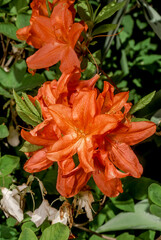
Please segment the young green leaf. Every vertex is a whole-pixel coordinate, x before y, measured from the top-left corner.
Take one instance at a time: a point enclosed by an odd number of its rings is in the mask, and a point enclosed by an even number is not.
[[[141,99],[131,108],[130,113],[132,114],[139,110],[143,108],[148,104],[150,103],[154,96],[156,92],[157,91],[153,91],[153,92],[147,95]]]
[[[68,227],[65,225],[61,223],[56,223],[45,229],[40,239],[41,240],[68,240],[70,231]]]
[[[24,228],[21,233],[19,238],[17,239],[20,240],[37,240],[37,238],[35,234],[32,230],[28,228]]]
[[[21,41],[17,39],[16,34],[17,29],[15,25],[11,23],[5,23],[1,22],[0,25],[0,33],[1,33],[6,36],[10,38],[15,40],[19,41]]]
[[[117,1],[115,0],[113,1],[107,5],[100,11],[95,20],[95,22],[96,24],[103,21],[104,20],[112,16],[113,14],[124,6],[126,2],[126,0],[119,3],[115,2]]]
[[[32,125],[33,126],[37,126],[40,122],[39,121],[35,121],[30,118],[30,116],[20,109],[18,105],[16,105],[16,110],[19,116],[22,120],[28,124]]]
[[[16,25],[18,29],[21,28],[22,28],[29,25],[31,23],[29,21],[31,17],[31,15],[27,14],[18,14],[16,20]]]
[[[83,19],[86,23],[86,21],[90,21],[91,19],[90,11],[89,7],[86,2],[87,1],[79,1],[77,5],[77,11],[82,21]]]
[[[161,218],[161,207],[158,206],[154,204],[151,204],[150,209],[150,211],[152,214]]]
[[[7,125],[1,124],[0,127],[0,139],[4,138],[9,136],[9,132],[7,127],[5,126]]]
[[[12,173],[12,172],[17,166],[19,162],[20,158],[15,156],[8,155],[4,155],[4,156],[0,158],[0,177],[3,177],[11,173]]]
[[[155,204],[161,207],[161,186],[159,184],[153,183],[149,186],[148,191],[148,195],[151,201]]]
[[[97,28],[93,31],[92,36],[98,35],[99,34],[106,33],[110,31],[115,29],[117,25],[118,24],[106,24],[102,25]]]
[[[112,198],[111,199],[112,203],[118,208],[124,211],[130,212],[134,212],[134,201],[128,193],[124,193],[120,194],[118,197]]]
[[[35,105],[38,112],[39,112],[40,118],[42,118],[42,113],[41,106],[38,100],[35,100]]]
[[[26,104],[31,111],[32,113],[33,111],[33,114],[39,117],[40,117],[40,115],[38,111],[32,103],[28,97],[26,93],[22,93],[22,95],[24,99]]]
[[[19,109],[27,114],[30,114],[31,112],[29,108],[19,95],[13,90],[13,95],[17,105],[18,105]]]
[[[28,124],[30,124],[34,126],[38,125],[42,120],[37,109],[34,106],[25,93],[22,93],[22,94],[24,98],[24,102],[22,99],[13,89],[13,93],[16,103],[16,109],[18,114],[22,119],[24,121]]]
[[[30,143],[27,141],[25,141],[23,145],[20,149],[19,151],[26,152],[33,152],[38,150],[44,147],[42,146],[34,145]]]

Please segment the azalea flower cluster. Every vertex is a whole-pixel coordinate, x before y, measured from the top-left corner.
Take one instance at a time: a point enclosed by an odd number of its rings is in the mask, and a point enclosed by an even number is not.
[[[107,82],[104,82],[104,89],[100,93],[94,85],[99,78],[98,74],[89,80],[81,80],[80,58],[74,49],[81,40],[81,32],[86,31],[86,27],[84,23],[74,23],[75,11],[73,5],[74,1],[54,0],[53,3],[48,5],[51,11],[50,17],[44,0],[34,0],[31,5],[33,11],[29,26],[22,29],[18,30],[17,35],[20,39],[25,40],[39,50],[27,59],[28,67],[32,70],[49,67],[61,60],[60,69],[63,73],[58,81],[54,80],[45,82],[38,92],[37,96],[33,97],[30,96],[30,100],[35,104],[35,99],[39,101],[41,108],[44,121],[29,132],[22,130],[21,135],[25,140],[35,145],[42,146],[42,148],[34,152],[26,153],[29,158],[24,167],[26,171],[32,173],[48,169],[55,161],[58,165],[57,190],[63,197],[71,197],[77,194],[87,183],[92,175],[96,184],[104,194],[110,197],[114,197],[123,191],[122,187],[121,178],[128,176],[139,178],[144,170],[130,146],[137,144],[155,133],[156,128],[154,123],[150,122],[131,122],[131,116],[129,112],[131,104],[127,102],[129,96],[129,92],[121,92],[114,95],[114,87]]]
[[[32,15],[30,21],[30,25],[18,30],[17,32],[17,36],[20,40],[24,40],[30,45],[39,50],[34,54],[27,59],[27,63],[28,67],[33,74],[36,69],[47,68],[54,65],[59,61],[61,62],[60,68],[61,72],[71,72],[75,68],[80,69],[80,61],[74,49],[77,48],[77,52],[81,51],[79,46],[82,39],[80,37],[81,33],[87,29],[87,25],[83,22],[77,23],[74,22],[75,14],[76,12],[74,8],[74,1],[68,0],[53,0],[53,3],[48,2],[48,11],[47,9],[46,0],[33,0],[31,4],[32,11]]]
[[[141,176],[143,170],[136,156],[129,145],[134,145],[152,135],[156,129],[155,124],[151,122],[131,122],[128,114],[131,104],[127,102],[128,96],[128,92],[122,92],[114,95],[114,87],[107,82],[104,82],[104,87],[103,92],[99,93],[94,84],[100,76],[96,75],[91,79],[86,81],[80,80],[80,73],[75,72],[68,74],[63,73],[61,77],[58,81],[45,82],[38,92],[38,94],[35,98],[30,97],[32,103],[36,100],[40,101],[44,121],[29,132],[22,130],[21,134],[23,138],[32,144],[43,146],[43,148],[35,152],[28,153],[29,158],[24,167],[26,171],[32,173],[44,170],[51,166],[54,162],[58,162],[58,168],[57,189],[62,196],[71,197],[77,194],[88,181],[92,175],[96,184],[104,194],[111,197],[116,196],[123,191],[120,178],[127,176],[132,176],[138,178]],[[79,163],[77,166],[74,160],[78,155]]]

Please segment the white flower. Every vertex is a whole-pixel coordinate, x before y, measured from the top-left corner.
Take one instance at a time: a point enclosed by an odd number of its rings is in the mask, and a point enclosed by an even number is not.
[[[75,207],[78,206],[78,213],[77,215],[83,212],[83,208],[84,208],[87,216],[90,222],[91,221],[93,220],[92,209],[91,211],[92,207],[91,203],[94,202],[94,199],[92,194],[90,190],[89,192],[88,190],[86,191],[80,191],[79,194],[77,194],[74,200],[74,205]]]
[[[18,222],[21,222],[23,219],[24,218],[22,209],[20,207],[20,197],[17,190],[15,189],[12,191],[9,190],[9,189],[2,187],[1,190],[3,197],[0,201],[0,206],[1,208],[4,212],[6,216],[7,217],[11,216],[17,219]]]
[[[31,217],[31,221],[34,222],[37,227],[38,227],[44,222],[47,217],[48,219],[48,220],[52,221],[53,217],[57,214],[58,210],[50,206],[47,200],[44,199],[39,207],[40,208],[38,208],[32,213],[31,211],[26,213]]]

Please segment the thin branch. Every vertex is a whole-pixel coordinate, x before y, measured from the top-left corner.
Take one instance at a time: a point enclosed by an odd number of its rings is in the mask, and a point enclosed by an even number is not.
[[[100,237],[103,239],[110,240],[116,240],[116,238],[109,237],[102,234],[100,234],[91,230],[84,227],[78,226],[77,224],[73,224],[73,227],[75,227],[82,230],[90,233]]]

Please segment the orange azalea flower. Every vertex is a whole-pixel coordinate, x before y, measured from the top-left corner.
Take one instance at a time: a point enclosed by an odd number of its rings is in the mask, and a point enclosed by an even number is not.
[[[63,73],[58,81],[54,80],[45,82],[41,88],[39,88],[37,96],[33,97],[29,96],[31,101],[32,101],[34,105],[35,100],[39,100],[41,107],[44,120],[45,119],[50,119],[51,115],[48,108],[49,106],[57,103],[65,105],[69,105],[68,101],[70,100],[71,103],[72,99],[70,99],[70,97],[73,93],[77,94],[80,90],[84,88],[88,88],[89,90],[94,88],[95,84],[99,78],[99,75],[96,74],[94,77],[88,80],[80,80],[81,75],[79,71],[75,72],[72,72],[68,74],[64,73]]]
[[[51,17],[33,15],[30,21],[31,25],[17,31],[17,37],[22,40],[26,40],[28,44],[30,44],[39,49],[38,51],[27,59],[27,64],[30,69],[37,69],[46,68],[51,66],[55,64],[59,61],[61,61],[60,70],[63,72],[71,72],[74,68],[80,69],[80,62],[74,50],[76,44],[79,38],[81,33],[84,29],[84,26],[80,23],[73,23],[73,15],[75,14],[71,8],[71,1],[60,1],[54,8]]]
[[[76,153],[78,153],[80,164],[86,173],[94,171],[94,166],[93,155],[94,151],[97,147],[95,139],[95,136],[99,136],[111,131],[113,129],[118,125],[118,120],[113,115],[103,114],[97,114],[97,108],[96,104],[97,90],[81,90],[74,98],[73,102],[72,107],[65,106],[60,104],[50,105],[49,109],[53,119],[56,123],[58,127],[63,135],[56,143],[49,147],[47,155],[48,158],[53,161],[62,161],[72,157]]]
[[[34,24],[36,17],[43,16],[44,16],[48,17],[48,13],[46,4],[46,0],[33,0],[31,4],[30,5],[32,9],[32,13],[30,21],[30,25],[20,29],[16,32],[17,38],[21,40],[25,40],[28,44],[33,46],[38,49],[42,47],[44,42],[43,39],[42,40],[40,36],[42,33],[41,31],[39,36],[38,32],[37,34],[37,29],[35,29]],[[50,9],[52,9],[54,5],[54,3],[52,4],[49,2]]]
[[[105,83],[103,92],[98,95],[96,89],[93,89],[95,83],[99,76],[98,75],[87,81],[81,82],[79,79],[80,75],[79,71],[74,73],[62,75],[58,82],[54,81],[43,85],[38,94],[38,99],[43,107],[44,111],[48,111],[48,115],[44,114],[47,117],[45,121],[29,132],[22,131],[22,137],[32,144],[43,146],[43,148],[35,152],[27,154],[32,157],[26,163],[24,167],[27,172],[35,172],[43,170],[51,166],[53,162],[58,161],[58,167],[57,189],[62,196],[71,197],[75,195],[85,186],[92,175],[95,182],[102,192],[109,197],[114,197],[123,191],[120,178],[128,176],[140,177],[143,170],[136,156],[130,147],[142,141],[155,133],[156,127],[154,123],[150,122],[130,122],[128,114],[131,104],[127,102],[128,96],[128,92],[119,93],[115,95],[113,87],[109,84]],[[79,165],[76,167],[72,156],[76,153],[78,154],[79,161]],[[77,80],[72,88],[72,81]]]
[[[31,158],[26,162],[24,167],[26,171],[30,172],[38,172],[46,169],[54,163],[47,159],[46,152],[47,154],[47,146],[53,144],[61,135],[60,131],[56,125],[53,121],[50,113],[48,109],[49,106],[58,103],[68,105],[68,100],[71,94],[80,91],[83,87],[88,87],[88,89],[93,89],[95,84],[99,77],[99,75],[95,75],[94,77],[89,80],[79,80],[80,76],[80,72],[74,72],[66,75],[64,72],[58,81],[54,80],[49,82],[45,82],[38,92],[38,95],[35,97],[28,96],[34,105],[36,99],[39,101],[41,106],[43,118],[46,119],[42,123],[35,127],[32,131],[28,132],[22,130],[21,135],[25,140],[31,143],[39,146],[43,146],[44,148],[35,152],[29,153],[26,155]]]

